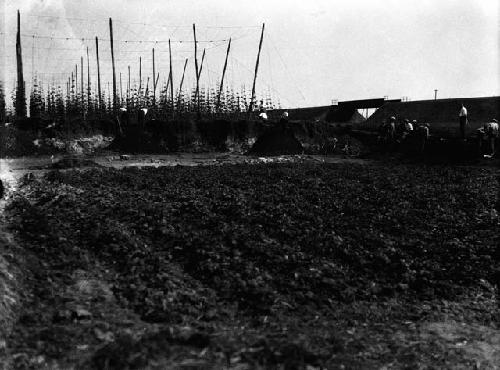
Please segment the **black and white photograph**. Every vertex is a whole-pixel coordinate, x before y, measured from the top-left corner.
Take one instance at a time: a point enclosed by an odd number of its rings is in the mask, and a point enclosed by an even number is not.
[[[500,370],[500,1],[489,0],[0,0],[0,370],[399,370]]]

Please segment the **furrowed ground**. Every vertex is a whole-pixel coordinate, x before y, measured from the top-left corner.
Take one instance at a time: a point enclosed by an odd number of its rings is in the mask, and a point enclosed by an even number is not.
[[[239,165],[145,169],[97,169],[48,173],[43,179],[26,179],[7,209],[13,232],[27,254],[24,305],[7,344],[7,359],[14,368],[125,368],[276,369],[425,368],[491,368],[500,363],[500,343],[494,281],[500,226],[497,206],[499,189],[497,170],[493,168],[407,165],[297,164]]]

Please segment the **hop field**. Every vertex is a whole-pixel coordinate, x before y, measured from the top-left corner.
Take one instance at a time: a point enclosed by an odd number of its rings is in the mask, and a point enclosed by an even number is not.
[[[487,364],[500,357],[498,351],[479,358],[465,347],[449,349],[448,336],[438,336],[434,322],[465,321],[471,325],[468,335],[483,336],[495,320],[495,269],[498,264],[499,226],[498,205],[499,183],[495,168],[406,165],[282,164],[116,170],[99,168],[83,171],[49,172],[43,179],[27,180],[9,207],[13,229],[30,255],[28,284],[33,294],[26,299],[31,303],[24,314],[26,323],[18,326],[12,336],[13,350],[25,355],[16,357],[16,367],[29,366],[35,357],[49,363],[83,363],[87,367],[101,368],[106,363],[113,368],[162,368],[194,362],[201,368],[320,368],[375,367],[426,364],[435,366]],[[80,287],[82,280],[88,283],[82,294]],[[423,333],[433,336],[433,340],[423,340]],[[487,332],[498,339],[498,332]]]

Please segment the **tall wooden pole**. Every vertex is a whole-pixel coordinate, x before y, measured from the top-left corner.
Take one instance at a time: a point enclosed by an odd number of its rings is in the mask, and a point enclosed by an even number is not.
[[[255,89],[257,76],[259,64],[260,56],[263,40],[265,25],[263,23],[262,30],[259,45],[258,53],[256,63],[254,76],[252,89],[251,100],[249,106],[248,113],[252,112],[255,96]]]
[[[84,102],[84,83],[83,64],[83,56],[81,56],[81,99],[80,97],[81,104],[82,114],[85,115]]]
[[[200,79],[204,61],[205,57],[205,48],[203,51],[202,58],[200,66],[197,77],[197,81]],[[197,84],[195,94],[195,98],[197,102],[198,110],[199,110],[200,103],[199,92],[199,83],[198,81]]]
[[[171,82],[171,76],[169,71],[169,75],[168,75],[166,88],[167,92],[168,92]]]
[[[200,90],[199,89],[199,72],[198,65],[197,52],[197,48],[196,31],[195,24],[193,24],[194,45],[194,51],[195,67],[196,87],[196,91]],[[197,110],[199,116],[199,106],[197,96],[195,93],[195,98],[197,102]]]
[[[174,99],[173,80],[173,75],[172,62],[171,43],[170,38],[168,42],[169,46],[169,73],[171,82],[170,84],[170,88],[171,102],[172,118],[174,115]]]
[[[127,95],[127,110],[129,107],[130,92],[131,84],[130,68],[130,64],[128,67],[128,79],[127,92],[126,97]]]
[[[155,78],[156,74],[155,69],[155,51],[153,47],[152,52],[152,58],[153,76],[153,107],[155,106],[156,98],[156,83]]]
[[[66,109],[65,112],[66,117],[68,115],[68,111],[70,100],[70,77],[68,77],[67,88]],[[67,130],[68,136],[69,134],[69,120],[66,121]]]
[[[96,37],[96,50],[97,68],[98,86],[98,108],[100,109],[102,106],[101,86],[100,73],[99,59],[98,42],[98,37]]]
[[[120,83],[120,106],[124,105],[123,104],[123,100],[122,83],[122,74],[121,71],[119,75],[120,79],[119,81]]]
[[[188,60],[188,58],[186,58],[183,70],[183,72],[180,84],[178,98],[178,106],[180,101],[181,96],[182,88],[184,80],[185,72],[187,66]]]
[[[72,78],[68,77],[67,88],[67,102],[71,101],[70,100],[70,83],[71,79]]]
[[[81,89],[81,99],[83,105],[84,95],[84,82],[83,65],[83,56],[81,56]]]
[[[75,64],[75,97],[77,100],[78,102],[78,97],[77,99],[78,93],[78,66],[79,65]]]
[[[113,110],[116,111],[118,105],[117,98],[118,100],[117,93],[116,77],[115,66],[114,54],[113,41],[113,33],[112,20],[113,19],[109,18],[110,39],[111,55],[112,60],[112,64],[113,80],[112,78],[113,84]]]
[[[205,52],[206,50],[204,49],[202,54],[202,58],[199,71],[198,77],[200,78],[201,76],[203,66],[205,57]]]
[[[227,67],[228,57],[230,50],[231,43],[231,39],[230,37],[229,41],[225,59],[225,61],[222,74],[221,81],[218,93],[217,99],[216,110],[219,110],[220,105],[220,101],[221,93],[223,89],[223,86],[226,69]]]
[[[19,117],[26,117],[26,106],[25,87],[23,73],[22,52],[21,43],[20,20],[20,13],[18,9],[17,16],[17,24],[16,47],[17,76],[16,105],[15,103],[16,115]]]
[[[142,57],[140,57],[139,60],[139,88],[138,93],[139,97],[141,95],[142,81]]]
[[[88,79],[87,80],[87,109],[90,109],[91,99],[91,86],[90,73],[89,54],[89,50],[87,46],[87,64],[88,68],[87,75]]]

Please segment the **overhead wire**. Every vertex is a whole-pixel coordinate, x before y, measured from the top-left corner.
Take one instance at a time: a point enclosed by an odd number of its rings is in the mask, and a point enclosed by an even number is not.
[[[292,82],[304,101],[307,101],[304,95],[301,90],[298,86],[295,79],[291,74],[288,68],[288,67],[275,44],[272,39],[272,37],[268,36],[270,42],[272,46],[276,52],[282,63],[288,75]]]
[[[89,22],[95,27],[79,26],[76,34],[82,34],[82,37],[71,35],[57,35],[54,30],[51,35],[39,35],[39,20],[37,26],[29,31],[20,35],[25,39],[31,37],[32,43],[32,59],[35,51],[40,57],[40,50],[44,50],[44,62],[40,71],[36,68],[32,68],[32,77],[35,72],[41,76],[51,76],[53,82],[57,81],[64,84],[75,65],[80,61],[81,55],[70,58],[57,56],[57,62],[70,62],[66,68],[63,66],[67,63],[59,63],[57,69],[51,70],[45,68],[50,62],[49,58],[54,57],[54,51],[65,51],[80,52],[84,55],[88,46],[90,53],[95,53],[94,37],[90,33],[102,34],[105,26],[105,20]],[[168,53],[161,46],[166,44],[169,40],[151,40],[153,35],[147,27],[151,23],[135,22],[123,22],[113,19],[113,23],[117,23],[127,36],[119,39],[115,39],[115,61],[120,64],[136,61],[137,58],[131,57],[136,53],[151,54],[149,50],[129,49],[129,46],[140,44],[155,46],[155,53]],[[231,37],[233,42],[248,36],[249,30],[253,28],[257,29],[261,26],[201,26],[205,38],[196,42],[211,44],[204,47],[207,51],[225,46]],[[181,29],[187,32],[192,26],[171,26],[170,38],[172,43],[191,44],[195,41],[181,36],[172,41],[173,36]],[[104,49],[100,60],[106,63],[112,58],[106,54],[110,51],[109,38],[98,38],[104,43],[98,47]],[[213,79],[221,72],[214,72],[210,66],[207,55],[205,60],[207,70],[206,77],[210,86]],[[56,40],[81,42],[80,47],[60,47]],[[87,22],[85,18],[69,17],[42,16],[44,17]],[[224,29],[232,29],[230,37],[218,39]],[[96,78],[97,73],[94,61],[91,65],[91,71],[92,81]],[[104,68],[100,73],[106,80],[112,73]],[[236,65],[231,62],[232,83],[234,84]],[[132,29],[131,24],[138,24],[143,26],[139,33]],[[191,50],[175,50],[175,54],[191,53]],[[174,58],[173,62],[183,62],[185,58]],[[0,35],[13,35],[15,34],[1,31]],[[119,56],[124,54],[132,56],[126,59]],[[166,58],[160,58],[160,62]],[[77,28],[73,23],[73,28]],[[190,80],[186,76],[186,81]]]

